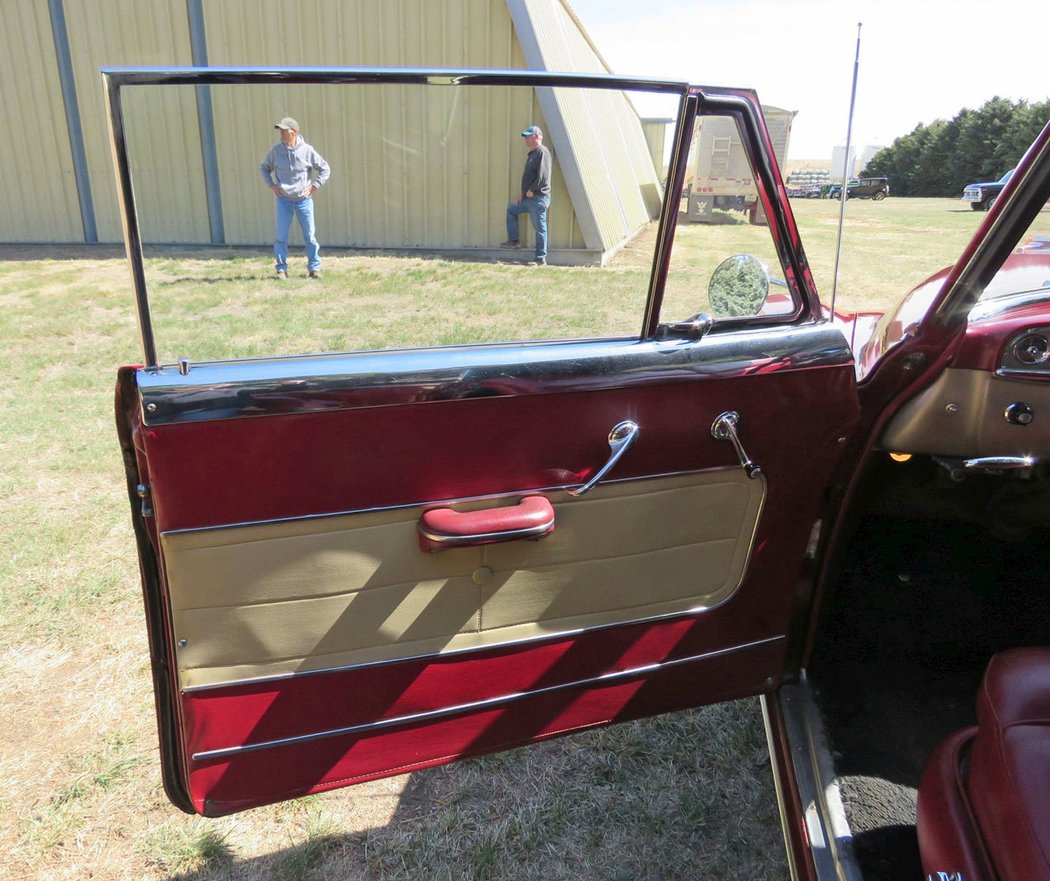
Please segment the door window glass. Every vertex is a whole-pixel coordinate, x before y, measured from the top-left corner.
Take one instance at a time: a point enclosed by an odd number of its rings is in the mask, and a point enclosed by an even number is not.
[[[756,181],[757,175],[748,156],[746,137],[735,116],[701,116],[696,123],[690,145],[688,165],[661,314],[662,323],[680,322],[702,311],[717,320],[794,315],[797,310],[798,296],[789,286],[788,277],[778,257]],[[775,150],[785,151],[793,113],[765,107],[765,116]]]

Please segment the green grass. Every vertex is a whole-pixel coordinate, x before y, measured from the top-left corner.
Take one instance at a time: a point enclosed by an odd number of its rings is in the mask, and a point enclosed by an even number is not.
[[[112,412],[115,368],[141,359],[126,263],[121,259],[13,259],[0,259],[0,337],[7,380],[0,385],[0,838],[0,878],[210,878],[599,878],[786,877],[757,705],[746,701],[588,733],[519,751],[211,822],[182,816],[169,806],[160,788],[150,680],[133,541]],[[320,284],[303,278],[301,259],[286,285],[272,280],[269,257],[238,252],[152,256],[148,261],[160,353],[197,359],[311,351],[638,332],[649,267],[643,236],[606,269],[510,266],[358,255],[328,255]],[[839,304],[852,308],[885,308],[922,278],[952,261],[982,217],[949,200],[849,202]],[[709,270],[730,253],[768,253],[768,231],[742,224],[682,226],[675,252],[668,315],[683,318],[705,307]],[[821,293],[829,297],[838,202],[802,201],[793,203]]]
[[[186,875],[190,873],[197,874],[211,870],[224,870],[233,860],[235,855],[228,842],[228,833],[221,830],[216,824],[201,820],[189,822],[167,823],[151,831],[143,840],[139,849],[146,865],[157,869],[166,874]]]

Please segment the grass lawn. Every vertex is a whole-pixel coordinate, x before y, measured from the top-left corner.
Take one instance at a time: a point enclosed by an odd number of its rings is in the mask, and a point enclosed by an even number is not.
[[[111,409],[116,366],[141,360],[126,263],[106,250],[67,252],[8,247],[0,251],[0,336],[7,380],[0,387],[0,813],[0,878],[191,879],[428,878],[786,878],[782,846],[757,704],[747,701],[587,733],[518,751],[212,821],[183,816],[168,804],[160,788],[151,688],[137,569]],[[643,238],[606,269],[510,266],[356,255],[329,256],[321,283],[299,278],[275,282],[268,256],[241,252],[153,256],[149,261],[159,351],[164,360],[347,349],[637,331],[648,268]],[[839,293],[839,308],[887,308],[910,287],[954,258],[983,217],[952,200],[850,201]],[[678,271],[668,314],[682,318],[705,307],[707,268],[728,254],[768,250],[766,230],[735,224],[683,227],[674,254]],[[820,292],[829,298],[838,202],[793,202]],[[513,293],[492,306],[492,288]]]

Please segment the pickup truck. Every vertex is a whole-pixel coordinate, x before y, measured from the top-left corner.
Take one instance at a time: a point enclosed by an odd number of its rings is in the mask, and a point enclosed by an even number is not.
[[[1014,171],[1012,168],[997,181],[973,183],[967,185],[964,189],[962,199],[970,203],[971,209],[977,211],[990,209],[998,196],[1013,175]]]

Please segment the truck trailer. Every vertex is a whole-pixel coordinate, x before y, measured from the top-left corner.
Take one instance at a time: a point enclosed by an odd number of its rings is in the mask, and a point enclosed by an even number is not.
[[[751,223],[764,224],[765,220],[748,160],[735,122],[730,116],[703,117],[698,121],[691,146],[687,187],[687,217],[690,222],[715,223],[714,210],[746,212]],[[796,112],[763,104],[762,109],[770,135],[776,159],[781,166],[785,160],[792,122]]]

